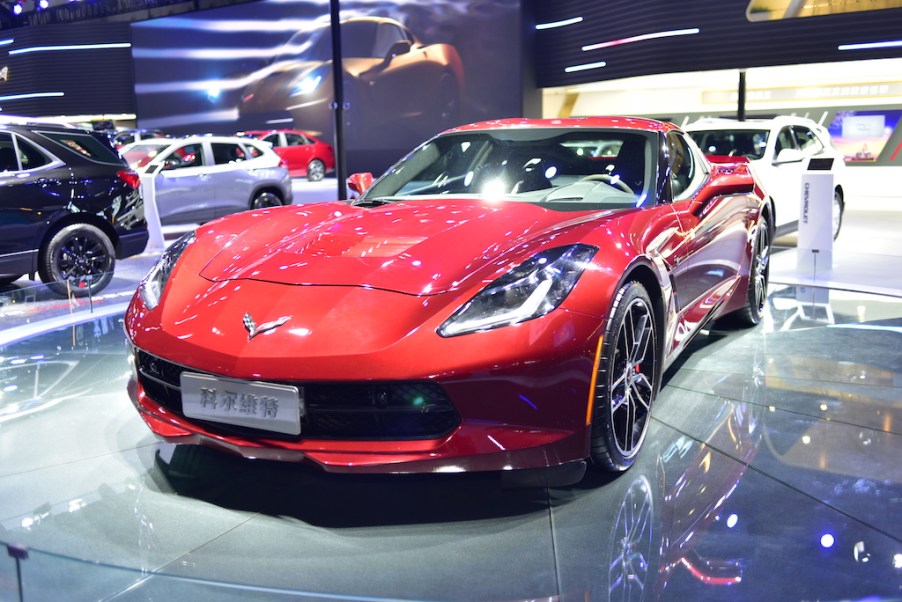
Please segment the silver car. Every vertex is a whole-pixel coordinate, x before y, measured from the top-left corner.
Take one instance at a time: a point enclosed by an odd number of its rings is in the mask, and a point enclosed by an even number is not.
[[[153,197],[162,225],[202,223],[218,217],[245,210],[289,204],[293,201],[291,182],[288,170],[282,159],[266,144],[253,139],[221,136],[193,136],[179,139],[148,139],[128,145],[119,151],[129,164],[140,176],[146,203]]]

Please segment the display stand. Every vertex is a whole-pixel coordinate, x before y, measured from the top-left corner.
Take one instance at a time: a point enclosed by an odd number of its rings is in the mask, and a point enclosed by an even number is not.
[[[160,218],[156,206],[155,183],[156,174],[149,174],[141,179],[141,191],[144,202],[145,216],[149,235],[148,242],[145,248],[145,252],[163,251],[166,246]]]
[[[808,166],[801,178],[801,198],[797,253],[797,268],[800,272],[812,274],[816,279],[818,273],[832,269],[833,231],[833,175],[831,171],[832,159],[814,158],[809,160]]]

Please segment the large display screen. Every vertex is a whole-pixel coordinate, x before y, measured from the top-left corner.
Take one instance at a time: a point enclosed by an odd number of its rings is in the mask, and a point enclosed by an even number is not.
[[[855,110],[838,112],[828,127],[833,144],[844,156],[847,163],[874,162],[879,159],[894,131],[902,118],[902,110]],[[896,149],[890,149],[894,155]]]
[[[345,100],[347,155],[351,171],[381,171],[426,138],[446,128],[476,120],[520,115],[521,111],[519,0],[503,0],[487,3],[476,0],[439,0],[426,3],[404,0],[382,1],[341,1],[342,68]],[[254,129],[301,129],[332,144],[335,118],[332,43],[328,3],[298,0],[268,0],[133,24],[133,50],[139,125],[173,134],[206,133],[228,134]]]

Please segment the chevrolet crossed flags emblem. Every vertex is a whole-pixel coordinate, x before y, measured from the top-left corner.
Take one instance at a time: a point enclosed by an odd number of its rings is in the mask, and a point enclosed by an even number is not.
[[[274,329],[286,323],[293,316],[283,316],[272,321],[261,324],[258,326],[252,317],[249,313],[245,313],[242,321],[245,328],[248,332],[248,342],[258,335]]]

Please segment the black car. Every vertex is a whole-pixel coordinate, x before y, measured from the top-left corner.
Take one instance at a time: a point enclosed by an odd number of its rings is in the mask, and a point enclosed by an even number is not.
[[[12,123],[0,123],[0,285],[6,285],[28,273],[33,279],[36,273],[53,292],[62,295],[84,296],[98,292],[110,282],[116,260],[141,253],[146,246],[148,234],[138,175],[128,167],[105,136],[83,129],[48,123],[17,121]]]

